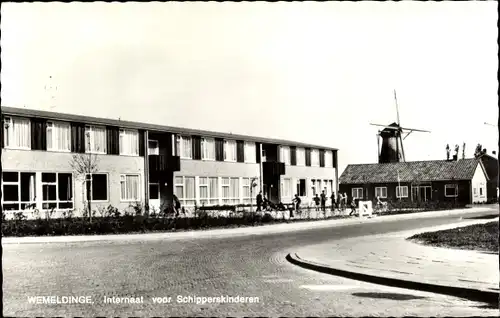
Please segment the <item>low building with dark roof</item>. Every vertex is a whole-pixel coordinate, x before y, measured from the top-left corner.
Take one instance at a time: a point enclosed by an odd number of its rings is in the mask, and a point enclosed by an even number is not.
[[[339,191],[348,195],[349,199],[369,200],[374,201],[378,196],[382,200],[392,201],[423,202],[429,201],[440,202],[453,202],[459,204],[467,204],[484,202],[488,201],[487,186],[489,178],[483,163],[478,157],[473,159],[444,160],[404,162],[373,164],[356,164],[348,165],[339,179]]]
[[[487,202],[498,202],[498,178],[499,164],[498,159],[488,154],[484,153],[478,157],[482,163],[485,168],[488,179],[487,184]]]

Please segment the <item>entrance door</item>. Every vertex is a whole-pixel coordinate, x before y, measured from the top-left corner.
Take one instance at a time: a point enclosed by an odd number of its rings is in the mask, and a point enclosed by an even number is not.
[[[419,188],[420,194],[420,200],[424,202],[431,200],[432,189],[431,186],[422,186]]]
[[[160,204],[161,206],[160,199],[160,190],[159,183],[150,183],[149,186],[149,206],[151,210],[158,212],[160,212]]]

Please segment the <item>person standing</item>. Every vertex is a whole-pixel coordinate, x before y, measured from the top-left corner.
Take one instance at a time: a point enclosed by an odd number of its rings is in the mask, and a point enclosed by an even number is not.
[[[334,212],[336,208],[336,199],[335,192],[332,192],[331,197],[330,196],[332,206],[331,207],[331,211]]]
[[[352,214],[356,213],[357,203],[356,205],[357,201],[356,203],[357,200],[353,198],[351,201],[351,210],[349,214],[349,216],[352,216]]]
[[[173,197],[174,201],[174,206],[175,216],[178,217],[181,209],[181,203],[177,196],[174,193]]]
[[[337,203],[339,212],[341,212],[343,207],[342,203],[343,199],[343,197],[341,193],[339,192],[337,196]]]
[[[326,195],[324,189],[321,194],[321,210],[324,212],[326,212]]]
[[[262,207],[263,199],[262,195],[262,191],[260,191],[256,197],[257,209],[257,211],[261,211]]]
[[[313,199],[315,203],[316,209],[316,211],[319,211],[320,199],[317,193]]]

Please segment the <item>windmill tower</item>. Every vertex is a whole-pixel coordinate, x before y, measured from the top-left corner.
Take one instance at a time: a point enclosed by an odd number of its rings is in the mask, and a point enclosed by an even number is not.
[[[397,101],[396,91],[394,89],[394,95],[396,107],[397,121],[389,125],[369,124],[385,128],[377,132],[378,152],[378,163],[405,162],[405,156],[403,144],[403,140],[407,138],[412,132],[429,132],[431,131],[409,128],[404,128],[400,126],[399,109]],[[380,140],[382,143],[380,146]]]

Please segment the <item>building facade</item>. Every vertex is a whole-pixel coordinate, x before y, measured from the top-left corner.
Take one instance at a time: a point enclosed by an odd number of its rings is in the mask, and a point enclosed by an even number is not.
[[[487,185],[487,202],[498,202],[498,177],[499,163],[497,158],[485,153],[478,157],[481,161],[485,169],[488,178]]]
[[[484,166],[479,159],[444,160],[374,164],[348,165],[340,177],[339,191],[347,194],[350,199],[368,200],[373,201],[378,197],[384,201],[425,202],[429,201],[440,202],[454,202],[461,205],[476,203],[483,203],[487,201],[487,185],[488,177]]]
[[[337,149],[281,140],[229,134],[59,113],[7,107],[2,107],[2,207],[7,214],[26,210],[53,211],[57,214],[70,210],[77,214],[82,212],[90,196],[93,211],[112,206],[122,210],[139,203],[160,211],[172,203],[174,193],[188,210],[195,206],[249,204],[261,189],[271,201],[289,203],[297,192],[304,202],[311,202],[312,196],[324,190],[329,195],[338,188],[337,159]]]

